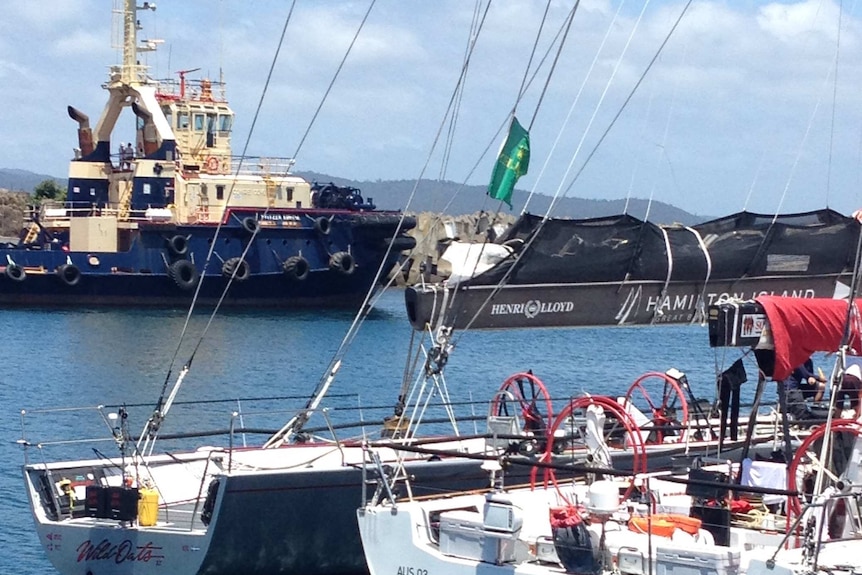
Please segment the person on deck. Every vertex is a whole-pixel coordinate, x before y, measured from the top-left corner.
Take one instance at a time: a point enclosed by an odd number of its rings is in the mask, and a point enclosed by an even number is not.
[[[134,149],[130,143],[126,144],[121,143],[120,148],[120,166],[121,170],[125,171],[131,169],[131,161],[133,158],[134,153]]]
[[[784,392],[788,412],[798,420],[810,419],[812,415],[806,401],[812,399],[816,402],[821,400],[825,386],[825,377],[821,377],[815,374],[811,357],[802,364],[793,370],[790,376],[783,381]]]
[[[826,378],[823,376],[815,374],[812,359],[810,358],[801,365],[794,369],[787,381],[794,380],[791,384],[801,391],[806,400],[813,400],[814,403],[819,403],[822,399],[824,393]]]
[[[837,390],[835,404],[838,410],[839,416],[844,407],[845,401],[849,402],[850,408],[854,410],[853,418],[858,420],[862,411],[860,401],[862,398],[862,369],[859,364],[855,363],[846,368],[839,389]]]

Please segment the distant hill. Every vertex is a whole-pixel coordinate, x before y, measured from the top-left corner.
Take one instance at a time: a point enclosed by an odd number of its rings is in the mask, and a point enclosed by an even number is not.
[[[32,193],[35,187],[40,183],[45,180],[53,179],[65,188],[67,179],[44,174],[39,174],[25,170],[4,168],[0,168],[0,189],[4,189],[12,191],[24,191],[28,193]]]
[[[497,209],[498,202],[487,199],[485,186],[464,186],[452,181],[423,180],[417,190],[410,207],[411,212],[444,212],[451,215],[471,214],[483,209],[487,211]],[[332,182],[341,186],[352,186],[360,189],[364,198],[372,198],[379,208],[404,209],[415,186],[416,180],[354,181],[313,172],[297,172],[309,181]],[[625,207],[625,200],[601,200],[578,198],[562,198],[554,208],[552,215],[558,217],[587,218],[621,214]],[[695,215],[665,203],[653,201],[650,210],[650,221],[662,224],[678,223],[692,225],[712,218]],[[551,201],[551,196],[536,194],[530,201],[528,211],[534,214],[545,214]],[[646,212],[648,200],[633,199],[629,201],[628,213],[641,218]],[[529,192],[516,189],[513,195],[513,207],[511,213],[516,215],[521,212]],[[508,211],[508,207],[504,205],[503,209]]]
[[[410,212],[444,212],[451,215],[471,214],[483,209],[487,211],[497,209],[498,202],[487,199],[484,186],[464,186],[452,181],[423,180],[417,190],[410,208]],[[404,209],[415,186],[415,180],[396,180],[356,181],[314,172],[297,172],[310,181],[331,182],[343,186],[351,186],[359,188],[366,199],[372,198],[377,207],[391,209]],[[625,200],[601,200],[578,198],[564,198],[555,206],[552,215],[559,217],[587,218],[612,215],[623,213]],[[67,179],[18,169],[0,168],[0,189],[32,192],[36,185],[47,179],[53,179],[65,187]],[[679,223],[690,225],[710,219],[705,216],[697,216],[665,203],[653,201],[650,211],[650,220],[656,223]],[[529,211],[535,214],[544,214],[551,200],[550,196],[537,194],[530,200]],[[646,211],[648,202],[642,199],[631,199],[629,203],[628,213],[641,218]],[[521,212],[528,195],[528,191],[516,189],[513,198],[514,208],[509,212],[516,215]]]

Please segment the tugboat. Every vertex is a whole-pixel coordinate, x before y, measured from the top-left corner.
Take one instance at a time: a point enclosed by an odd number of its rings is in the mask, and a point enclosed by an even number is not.
[[[380,211],[356,189],[309,182],[290,172],[295,162],[289,158],[235,157],[230,149],[234,114],[226,101],[224,81],[186,77],[195,70],[180,71],[176,80],[152,80],[137,53],[155,49],[159,41],[138,42],[138,10],[155,10],[154,3],[123,0],[123,7],[115,12],[115,23],[123,26],[123,64],[110,67],[107,84],[108,102],[94,129],[87,115],[69,105],[68,114],[78,125],[78,147],[70,164],[67,201],[35,210],[16,243],[0,244],[0,304],[41,305],[151,305],[188,306],[196,292],[199,303],[216,303],[228,289],[222,305],[269,307],[349,306],[360,303],[382,269],[387,272],[403,252],[416,244],[406,233],[416,222],[397,211]],[[135,143],[112,140],[119,116],[128,109],[135,115]]]

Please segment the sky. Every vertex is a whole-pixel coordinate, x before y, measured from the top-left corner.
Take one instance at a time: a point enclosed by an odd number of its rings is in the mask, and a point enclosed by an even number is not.
[[[141,39],[163,39],[158,51],[142,56],[153,78],[175,77],[178,70],[201,68],[199,74],[226,80],[228,97],[237,117],[233,135],[234,153],[277,157],[296,157],[296,169],[362,181],[426,178],[486,185],[512,109],[531,133],[530,171],[517,183],[520,191],[598,199],[653,198],[696,214],[721,215],[745,209],[772,215],[830,207],[847,214],[861,206],[862,110],[858,97],[862,86],[862,8],[854,1],[811,0],[785,1],[722,0],[690,2],[674,0],[581,0],[560,51],[557,47],[575,0],[492,0],[380,0],[372,1],[284,0],[159,0],[155,11],[140,11]],[[5,2],[0,37],[0,166],[64,177],[77,142],[76,125],[65,113],[72,104],[96,121],[105,103],[108,66],[119,62],[120,52],[112,47],[112,8],[119,0],[25,0]],[[117,141],[131,139],[131,111],[121,118]],[[524,77],[533,77],[520,101],[518,95]],[[336,78],[336,73],[355,36],[355,42]],[[263,90],[276,53],[268,89]],[[459,83],[467,53],[470,63]]]

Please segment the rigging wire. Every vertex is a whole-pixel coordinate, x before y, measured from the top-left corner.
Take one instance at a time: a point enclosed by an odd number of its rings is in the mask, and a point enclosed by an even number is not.
[[[670,104],[663,134],[661,142],[658,146],[658,156],[656,162],[656,170],[654,171],[652,184],[645,213],[643,220],[648,221],[657,185],[657,176],[662,158],[666,161],[671,174],[672,179],[678,191],[673,166],[667,153],[667,142],[670,129],[671,121],[673,117],[678,93],[680,76],[677,75],[673,90]],[[688,46],[687,43],[683,51],[683,66],[687,58],[687,52]]]
[[[590,152],[580,168],[566,188],[563,195],[567,194],[572,188],[599,148],[624,111],[661,54],[693,1],[694,0],[688,0],[681,11],[670,30],[657,50],[655,54],[611,121],[595,145]],[[558,200],[558,196],[555,196],[555,200]]]
[[[524,71],[515,104],[511,113],[514,117],[517,106],[524,96],[530,69],[537,50],[539,41],[542,35],[552,0],[548,0],[533,44],[527,64]],[[551,77],[558,61],[564,43],[569,31],[573,17],[580,3],[580,0],[576,0],[568,19],[568,24],[559,49],[556,54],[546,79],[545,84],[539,96],[538,100],[527,128],[528,133],[531,130],[537,116],[543,100],[548,88]]]
[[[598,62],[600,56],[607,42],[624,5],[626,0],[622,0],[618,5],[617,9],[611,22],[607,28],[600,44],[594,55],[593,59],[570,106],[566,117],[557,133],[557,135],[548,153],[531,190],[525,202],[522,214],[527,213],[527,208],[530,201],[538,188],[538,186],[553,156],[577,106],[586,88],[588,81]]]
[[[643,73],[625,101],[596,145],[593,149],[567,189],[563,192],[563,185],[579,154],[611,86],[643,18],[645,12],[649,5],[649,0],[647,0],[644,4],[636,22],[616,63],[610,77],[606,83],[598,103],[595,107],[562,179],[544,215],[543,220],[547,221],[552,210],[573,185],[584,168],[603,141],[605,137],[617,120],[648,72],[664,45],[663,43],[653,60]],[[665,42],[669,39],[670,35],[667,35]]]
[[[466,83],[466,79],[459,87],[450,120],[443,151],[438,179],[445,180],[445,175],[447,171],[455,136],[464,90]],[[462,66],[468,65],[469,52],[472,39],[479,21],[481,10],[481,0],[476,0],[471,21],[470,31],[468,35],[468,40],[466,44],[462,61]]]
[[[862,233],[859,232],[854,261],[853,275],[847,301],[848,306],[843,328],[842,336],[838,350],[837,358],[830,381],[831,386],[830,391],[829,406],[825,426],[826,431],[831,429],[838,391],[838,386],[842,383],[839,378],[843,379],[843,375],[846,364],[846,355],[849,350],[852,337],[862,332],[862,326],[860,326],[860,315],[856,305],[862,268]],[[830,442],[831,434],[825,432],[820,454],[820,462],[830,461],[831,457],[827,460],[827,453],[831,453],[832,446]],[[814,494],[821,493],[823,479],[822,466],[815,479]]]
[[[762,152],[753,178],[748,190],[745,201],[743,207],[744,212],[748,210],[749,203],[754,191],[765,161],[766,153],[766,149],[765,146]]]
[[[555,56],[530,121],[528,131],[537,116],[555,69],[569,33],[574,16],[580,3],[578,0],[569,12],[561,28],[555,36],[548,49],[531,76],[530,71],[547,19],[550,1],[546,5],[531,51],[530,55],[515,102],[510,112],[497,131],[498,136],[507,124],[511,124],[515,117],[515,113],[518,105],[523,98],[527,89],[535,79],[554,46],[558,46]],[[487,246],[487,242],[482,242],[479,253],[475,259],[471,275],[475,275],[481,256]],[[498,220],[503,201],[501,199],[493,215],[494,223]],[[453,306],[459,298],[456,290],[449,303]],[[489,144],[482,156],[483,158],[497,136]],[[464,256],[464,265],[470,256],[469,251]],[[483,201],[483,212],[485,203]]]
[[[643,146],[638,146],[627,192],[623,210],[624,215],[628,215],[629,206],[632,196],[637,175],[641,160],[641,154],[643,151]],[[650,118],[657,84],[653,82],[645,111],[639,139],[642,143],[646,141],[646,133]]]
[[[548,211],[534,231],[532,231],[529,239],[516,256],[513,262],[506,271],[504,275],[489,293],[467,324],[464,330],[465,331],[469,330],[472,326],[472,325],[479,316],[481,312],[496,295],[509,279],[514,272],[522,254],[529,250],[548,218],[548,214],[553,206],[555,204],[553,198],[549,205]],[[566,26],[567,33],[571,23],[571,19],[574,15],[574,9],[578,6],[575,6],[570,14],[570,19]],[[571,108],[570,106],[569,115],[567,116],[566,123],[567,123],[574,109],[574,102]],[[561,130],[558,134],[557,142],[555,142],[554,147],[555,148],[562,132],[562,127]],[[565,36],[561,42],[559,50],[562,51],[562,45],[564,44]],[[547,165],[549,159],[548,157],[543,167],[542,172]],[[618,8],[617,16],[622,8],[622,2]],[[587,80],[585,79],[581,86],[582,90]],[[596,62],[598,55],[594,58],[593,65]],[[580,91],[576,97],[575,102],[579,97],[581,92]],[[608,33],[610,32],[611,26],[609,26]],[[646,4],[643,9],[646,10]],[[607,32],[605,38],[607,40]],[[571,160],[574,161],[574,156]],[[626,54],[624,50],[623,55]],[[559,194],[559,187],[557,192]],[[454,302],[455,297],[453,297]],[[642,17],[643,12],[641,14]],[[631,36],[629,40],[631,40]],[[595,117],[595,113],[593,117]],[[570,167],[571,169],[571,162]]]
[[[804,135],[799,145],[789,174],[778,203],[769,228],[766,233],[768,233],[777,220],[789,190],[799,164],[813,126],[815,118],[823,101],[823,89],[820,89],[820,94],[808,121]],[[832,75],[832,71],[831,67],[824,81],[824,90]]]
[[[541,63],[543,63],[555,43],[559,40],[558,47],[537,102],[527,128],[528,133],[532,128],[548,90],[550,82],[569,34],[574,17],[580,5],[580,0],[577,0],[569,12],[560,31],[555,37]],[[550,4],[550,1],[546,7],[540,27],[537,33],[532,52],[525,73],[524,79],[526,79],[537,45],[542,33]],[[514,117],[516,107],[525,94],[527,85],[523,82],[511,114]],[[526,208],[533,194],[531,190],[526,201],[522,213],[526,213]],[[533,79],[538,73],[541,66],[537,66]],[[501,201],[499,207],[503,206]]]
[[[770,142],[764,141],[761,157],[749,188],[743,207],[743,211],[748,211],[749,203],[754,194],[759,177],[765,163],[765,158],[768,152],[773,151],[774,147],[770,145]],[[812,28],[810,26],[804,35],[805,41],[805,52],[802,57],[809,57],[812,50],[811,32]],[[785,97],[774,107],[779,107],[789,101],[788,92],[779,92]],[[815,18],[819,16],[822,8],[823,1],[821,1],[816,10]],[[781,208],[779,203],[779,207],[776,210],[775,215],[777,216]],[[785,194],[782,194],[782,203]],[[828,84],[828,76],[826,82]],[[828,194],[827,196],[827,204],[828,202]]]
[[[299,153],[315,122],[335,83],[346,61],[354,46],[356,41],[366,22],[377,0],[371,0],[370,4],[357,30],[354,35],[348,48],[337,68],[331,80],[300,141],[293,156],[294,158],[298,157]]]
[[[170,361],[168,370],[153,415],[147,420],[139,440],[139,444],[143,442],[145,438],[152,439],[158,433],[158,429],[179,389],[185,375],[190,369],[196,353],[204,338],[218,308],[214,310],[204,330],[201,334],[196,345],[182,369],[167,400],[165,398],[181,347],[185,339],[193,313],[197,303],[203,282],[223,225],[223,219],[219,219],[207,255],[188,310],[185,317],[178,341]],[[248,147],[257,122],[272,74],[283,44],[287,28],[291,19],[296,2],[294,0],[291,5],[283,27],[257,107],[239,159],[235,174],[239,174],[247,154]],[[229,205],[236,183],[236,177],[234,177],[226,195],[225,206]],[[242,255],[243,259],[248,247],[247,245]]]
[[[527,88],[537,76],[540,66],[536,68],[534,74],[530,77],[530,72],[547,19],[552,0],[547,1],[540,23],[539,28],[535,37],[514,103],[508,115],[497,131],[498,136],[507,124],[511,125],[515,118],[517,107],[524,97]],[[536,118],[544,96],[548,88],[550,79],[552,75],[569,30],[573,16],[581,0],[577,0],[567,19],[568,25],[564,25],[565,31],[547,77],[546,81],[532,115],[527,129],[528,133]],[[487,246],[487,242],[481,242],[479,254],[475,259],[470,275],[476,275],[481,256]],[[500,199],[492,216],[492,223],[499,220],[503,203]],[[543,63],[556,41],[560,36],[559,32],[540,63]],[[466,266],[470,254],[469,250],[465,252],[462,267]],[[456,291],[451,301],[453,305],[458,298]],[[474,234],[478,232],[479,219],[477,220]],[[483,214],[487,199],[483,201],[482,208]]]
[[[835,71],[833,84],[832,105],[827,167],[826,182],[826,207],[829,208],[829,199],[831,188],[831,175],[834,146],[835,126],[835,120],[837,104],[837,93],[839,70],[839,60],[841,41],[841,32],[843,0],[839,0],[839,11],[835,52],[834,63],[834,69]]]
[[[367,314],[367,307],[374,298],[373,286],[369,291],[361,307],[347,333],[330,361],[329,365],[303,410],[298,413],[264,444],[264,447],[273,448],[283,445],[291,435],[299,433],[325,395],[339,369],[348,346],[355,338],[359,327]],[[490,0],[488,1],[470,46],[468,58],[463,62],[460,72],[442,120],[438,128],[425,162],[406,202],[407,208],[411,205],[423,176],[429,167],[434,152],[437,148],[448,119],[454,108],[459,88],[463,82],[478,39],[480,35],[490,7]],[[405,211],[396,229],[394,236],[399,233],[406,215]],[[382,261],[376,276],[381,277],[383,265]],[[392,247],[391,242],[387,249],[387,257]],[[383,261],[387,260],[385,255]]]
[[[835,54],[832,65],[824,79],[823,87],[818,92],[818,99],[813,109],[789,173],[777,205],[769,224],[763,234],[757,250],[751,261],[750,266],[759,260],[768,248],[777,222],[801,158],[827,87],[831,78],[833,78],[833,106],[827,169],[826,198],[826,204],[828,208],[832,154],[832,139],[834,135],[834,121],[837,84],[838,60],[840,42],[841,16],[839,11],[839,20]],[[744,209],[747,210],[749,200],[752,195],[753,189],[763,163],[764,151],[746,199]],[[821,7],[818,6],[818,14]]]
[[[693,0],[688,0],[674,23],[653,57],[605,131],[594,147],[566,190],[571,189],[575,182],[606,137],[630,101],[668,42],[691,4]],[[551,209],[559,199],[560,189],[558,189],[551,202],[548,209],[536,229],[532,231],[530,236],[501,279],[490,292],[468,323],[465,329],[469,329],[487,305],[503,287],[513,273],[522,255],[528,251],[538,236],[541,229],[548,220]],[[566,173],[568,174],[576,156],[577,152],[570,163]]]
[[[226,297],[240,267],[239,264],[234,268],[204,328],[166,401],[164,399],[179,351],[188,329],[189,323],[195,307],[207,269],[215,249],[217,239],[223,225],[220,219],[215,230],[191,304],[187,313],[177,346],[169,365],[169,369],[153,414],[147,422],[138,443],[154,439],[161,422],[168,411],[178,392],[184,377],[191,367],[194,358]],[[238,162],[235,174],[239,174],[244,161],[273,75],[296,4],[295,0],[290,5],[279,39],[249,131]],[[296,158],[345,62],[376,1],[372,0],[353,38],[304,134],[293,157]],[[240,261],[246,261],[246,257],[255,239],[260,231],[260,227],[256,227],[240,256]],[[228,206],[236,183],[235,176],[225,198],[225,205]],[[271,207],[267,206],[263,213],[264,218]]]
[[[500,136],[505,128],[510,122],[510,117],[507,115],[505,119],[500,123],[496,131],[489,139],[486,146],[476,160],[452,196],[440,211],[441,214],[446,213],[457,197],[480,167],[484,166],[484,161],[490,150],[498,141]],[[550,55],[552,49],[563,33],[563,27],[557,33],[554,39],[549,47],[546,51],[527,84],[527,89],[536,78],[544,63]],[[438,225],[443,218],[439,216],[432,223],[432,227]],[[483,211],[486,204],[483,203],[482,207]]]

